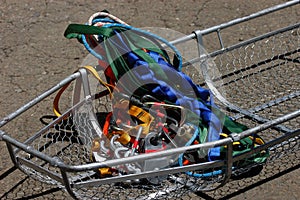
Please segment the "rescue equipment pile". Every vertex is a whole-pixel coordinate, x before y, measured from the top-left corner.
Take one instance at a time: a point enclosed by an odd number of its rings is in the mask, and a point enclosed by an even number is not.
[[[91,72],[107,90],[107,94],[111,96],[112,104],[112,112],[103,114],[104,120],[100,123],[102,134],[94,138],[91,150],[91,160],[95,162],[128,157],[140,154],[145,154],[169,149],[218,140],[227,137],[232,133],[238,133],[247,130],[246,126],[232,120],[218,109],[209,90],[203,88],[193,82],[191,78],[181,71],[182,67],[182,58],[177,49],[166,40],[149,32],[135,28],[106,12],[100,12],[92,15],[87,24],[70,24],[65,32],[65,38],[76,38],[85,46],[88,51],[98,59],[98,66],[84,66],[87,70]],[[115,167],[100,168],[98,174],[102,177],[135,173],[174,166],[181,166],[223,159],[226,146],[184,153],[176,156],[146,161],[142,163],[136,163]],[[250,151],[253,147],[264,144],[264,140],[255,134],[233,143],[233,154],[237,155],[244,152]],[[237,163],[233,163],[233,167],[239,167],[254,164],[261,164],[265,162],[268,156],[268,152],[264,151],[252,155],[251,157]],[[222,173],[222,170],[203,174],[199,174],[195,172],[187,172],[188,175],[197,177],[210,176],[217,173]],[[105,73],[106,81],[102,80],[96,73],[101,70]],[[58,105],[59,94],[54,104],[55,113],[59,116]],[[168,53],[167,48],[173,51]]]

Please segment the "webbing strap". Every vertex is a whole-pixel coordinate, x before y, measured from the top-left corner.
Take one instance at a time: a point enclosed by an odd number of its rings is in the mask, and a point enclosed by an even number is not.
[[[59,107],[59,101],[61,97],[61,96],[64,92],[69,86],[72,83],[70,82],[62,87],[58,92],[53,101],[53,111],[56,116],[59,117],[61,116],[61,113]],[[102,80],[101,78],[95,69],[91,66],[85,66],[81,68],[84,68],[90,72],[99,82],[101,84],[105,87],[106,87],[109,92],[111,98],[113,97],[111,88],[115,88],[114,85],[109,84]]]
[[[154,119],[152,115],[146,111],[141,108],[137,107],[138,106],[131,105],[128,111],[129,114],[135,117],[141,121],[143,123],[139,124],[139,125],[143,127],[143,134],[148,134],[149,132],[150,126]]]
[[[81,35],[83,34],[92,35],[98,35],[100,34],[105,36],[108,37],[112,36],[114,33],[113,34],[113,29],[110,29],[93,26],[86,25],[80,24],[70,24],[65,31],[64,36],[69,39],[74,38],[81,39]]]
[[[150,130],[150,126],[154,119],[154,118],[150,113],[139,107],[134,105],[129,105],[129,101],[127,100],[121,100],[116,104],[114,105],[114,109],[118,109],[122,111],[121,112],[127,111],[128,114],[136,118],[140,121],[139,125],[135,125],[136,129],[137,128],[141,126],[143,127],[143,129],[142,133],[144,134],[148,134]]]
[[[107,83],[101,79],[101,78],[98,73],[95,69],[94,67],[90,66],[84,66],[83,68],[87,69],[99,82],[101,84],[106,87],[110,94],[111,99],[113,95],[112,92],[111,88],[115,88],[115,86]]]

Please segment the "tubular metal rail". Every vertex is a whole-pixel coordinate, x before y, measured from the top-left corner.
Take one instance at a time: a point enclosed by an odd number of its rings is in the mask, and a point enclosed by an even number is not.
[[[205,53],[199,47],[199,56],[184,63],[185,68],[195,64],[199,64],[203,77],[197,77],[199,84],[211,90],[219,107],[233,119],[246,125],[251,128],[239,134],[233,134],[226,138],[217,141],[176,148],[152,153],[144,154],[99,162],[91,162],[91,142],[93,137],[86,133],[101,131],[95,113],[101,114],[102,110],[109,111],[109,98],[105,95],[101,98],[97,98],[91,93],[89,76],[86,70],[82,69],[66,78],[53,87],[23,106],[0,121],[0,139],[5,142],[14,165],[27,174],[43,182],[57,185],[67,190],[73,198],[102,199],[146,199],[173,198],[192,192],[207,191],[214,190],[223,186],[234,178],[264,166],[254,164],[235,168],[234,163],[248,158],[255,153],[266,151],[270,154],[265,165],[270,165],[278,159],[285,156],[290,156],[299,161],[300,109],[300,22],[229,46],[225,46],[221,32],[225,29],[292,6],[298,6],[300,1],[290,1],[226,23],[203,30],[196,31],[190,35],[182,37],[171,42],[176,45],[192,40],[197,40],[199,44],[205,46],[205,37],[216,33],[221,47],[209,53]],[[14,133],[4,130],[7,125],[18,119],[30,110],[34,110],[40,105],[52,98],[53,94],[65,85],[76,80],[74,87],[81,87],[84,98],[74,95],[73,102],[60,117],[51,119],[46,123],[41,119],[44,125],[38,131],[30,130],[31,137],[24,141],[17,140]],[[170,162],[167,168],[153,168],[147,171],[104,177],[97,176],[97,170],[111,166],[123,166],[130,167],[134,163],[152,162],[157,163],[163,158],[176,157],[182,153],[208,149],[222,146],[226,147],[226,159],[183,166],[173,165],[174,159],[164,159]],[[254,148],[250,151],[233,157],[233,143],[238,140],[257,133],[267,142],[263,145]],[[207,59],[214,59],[214,67],[206,64]],[[73,122],[76,118],[81,121],[81,127],[76,126]],[[71,119],[67,118],[75,109],[77,114]],[[197,178],[186,173],[190,172],[200,174]]]

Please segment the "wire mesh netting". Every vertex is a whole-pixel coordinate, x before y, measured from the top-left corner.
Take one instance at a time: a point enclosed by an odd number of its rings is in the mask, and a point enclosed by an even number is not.
[[[273,107],[274,105],[299,96],[299,72],[298,68],[299,62],[299,26],[294,29],[274,35],[223,53],[217,56],[215,60],[217,68],[222,70],[221,82],[215,81],[216,86],[221,92],[224,91],[224,95],[228,100],[230,102],[244,109],[258,111],[260,106],[262,111],[264,107]],[[276,113],[284,114],[293,110],[290,109],[286,110],[282,109]],[[279,117],[275,113],[269,117]],[[292,107],[297,108],[297,106]]]

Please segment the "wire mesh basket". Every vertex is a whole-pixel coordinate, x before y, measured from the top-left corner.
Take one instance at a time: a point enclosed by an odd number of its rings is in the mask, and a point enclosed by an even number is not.
[[[205,55],[199,47],[198,57],[192,58],[183,64],[186,72],[199,84],[210,89],[214,95],[216,104],[232,119],[246,125],[251,128],[239,134],[232,134],[228,137],[215,141],[169,149],[146,154],[120,157],[116,159],[93,162],[91,151],[97,131],[101,131],[103,118],[111,111],[111,101],[105,88],[94,82],[86,69],[82,69],[66,78],[56,85],[0,121],[1,131],[1,138],[6,144],[12,160],[17,167],[30,176],[35,178],[42,182],[56,185],[67,190],[73,198],[94,199],[170,199],[183,196],[191,192],[210,191],[223,186],[235,178],[255,175],[265,166],[284,156],[291,156],[295,160],[299,160],[300,92],[299,84],[300,70],[299,60],[300,44],[300,24],[293,24],[229,46],[224,46],[221,30],[297,4],[300,1],[291,1],[233,21],[203,30],[196,31],[190,35],[178,38],[170,43],[177,45],[192,40],[196,40],[200,44],[205,46],[205,37],[216,34],[221,47]],[[205,151],[215,147],[223,147],[225,151],[224,159],[197,163],[183,166],[174,164],[179,155],[199,151]],[[45,114],[44,108],[53,98],[54,93],[71,82],[76,82],[66,93],[63,100],[71,104],[64,107],[65,112],[58,118]],[[6,123],[24,123],[29,118],[34,118],[39,129],[26,130],[32,135],[24,141],[17,140],[18,134],[10,133],[10,129],[4,131]],[[233,143],[257,133],[265,140],[265,144],[254,147],[250,151],[237,155],[233,155]],[[193,64],[202,63],[206,56],[214,60],[214,66],[200,64],[202,75],[193,78]],[[266,161],[258,164],[245,161],[251,160],[253,155],[267,151],[269,155]],[[109,168],[123,168],[134,173],[119,173],[102,176],[98,172]],[[93,94],[90,88],[95,86],[100,93]],[[29,114],[40,112],[39,116]],[[136,166],[143,166],[139,170]],[[243,162],[248,164],[239,164]]]

